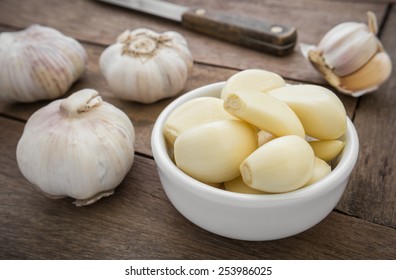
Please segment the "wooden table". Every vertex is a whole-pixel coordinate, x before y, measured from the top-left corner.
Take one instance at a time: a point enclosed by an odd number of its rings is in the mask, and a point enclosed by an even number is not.
[[[98,68],[98,60],[101,53],[123,30],[148,27],[160,32],[173,30],[185,35],[194,58],[194,66],[186,87],[181,94],[207,84],[225,80],[240,69],[261,68],[280,73],[288,82],[326,84],[303,57],[297,47],[291,55],[280,58],[223,42],[182,29],[177,23],[92,0],[1,0],[0,5],[0,31],[17,31],[35,23],[47,25],[79,40],[87,50],[89,57],[88,68],[82,78],[72,86],[68,94],[82,88],[95,88],[110,102],[126,112],[134,124],[137,137],[135,163],[114,195],[89,206],[80,208],[72,205],[72,199],[50,200],[37,191],[20,173],[15,156],[16,146],[28,117],[50,101],[25,104],[0,104],[0,259],[396,259],[396,253],[396,111],[396,74],[375,93],[358,98],[338,94],[355,125],[360,139],[360,152],[358,161],[342,199],[332,213],[319,224],[301,234],[280,240],[263,242],[248,242],[228,239],[209,233],[186,220],[169,202],[160,183],[150,147],[150,134],[157,115],[174,99],[168,99],[149,105],[127,102],[113,98]],[[347,21],[366,22],[366,13],[369,9],[377,15],[380,28],[380,38],[396,66],[396,5],[385,1],[311,1],[307,0],[287,1],[244,1],[172,0],[172,2],[231,12],[241,15],[266,18],[270,21],[295,26],[298,30],[298,43],[314,44],[334,25]]]

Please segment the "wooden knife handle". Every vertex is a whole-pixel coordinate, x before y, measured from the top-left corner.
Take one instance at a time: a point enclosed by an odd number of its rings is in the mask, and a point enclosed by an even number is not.
[[[223,40],[278,56],[283,56],[292,52],[296,43],[297,37],[297,33],[295,27],[288,27],[277,24],[273,24],[252,18],[242,17],[224,13],[219,13],[202,9],[192,9],[182,14],[182,24],[185,28]]]

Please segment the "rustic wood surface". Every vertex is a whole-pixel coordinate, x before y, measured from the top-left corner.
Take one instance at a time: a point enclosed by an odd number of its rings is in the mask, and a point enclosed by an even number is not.
[[[15,150],[26,120],[37,110],[50,102],[46,101],[24,104],[0,104],[0,259],[396,259],[396,143],[394,139],[396,132],[396,80],[395,75],[375,93],[358,98],[338,94],[355,125],[360,139],[360,152],[358,161],[342,199],[332,213],[318,225],[296,236],[270,242],[246,242],[219,237],[195,226],[178,213],[167,198],[160,183],[150,147],[150,134],[157,116],[174,98],[168,99],[149,105],[121,101],[113,97],[97,66],[100,53],[125,29],[148,27],[158,31],[176,30],[186,37],[194,58],[194,67],[183,93],[206,84],[225,80],[237,71],[249,68],[262,68],[279,73],[290,83],[310,83],[327,85],[303,57],[297,46],[291,55],[278,57],[234,45],[186,30],[174,22],[92,0],[18,0],[1,0],[0,5],[0,32],[21,30],[34,23],[50,26],[80,41],[88,52],[89,60],[87,71],[80,80],[73,85],[67,94],[86,87],[98,89],[105,99],[127,113],[135,126],[137,138],[135,163],[114,195],[90,206],[79,208],[74,206],[71,199],[51,200],[39,193],[21,174],[16,163]],[[298,31],[298,43],[316,44],[325,32],[338,23],[346,21],[366,21],[366,11],[371,10],[377,15],[380,28],[380,37],[394,64],[396,63],[396,5],[391,1],[323,1],[315,0],[279,1],[259,0],[243,1],[171,0],[175,3],[249,16],[296,27]]]

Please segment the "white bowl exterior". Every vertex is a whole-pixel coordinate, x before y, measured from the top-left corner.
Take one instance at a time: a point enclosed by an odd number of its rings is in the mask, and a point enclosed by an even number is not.
[[[340,199],[347,185],[349,177],[356,162],[358,154],[358,139],[356,131],[351,121],[347,119],[347,132],[345,136],[346,144],[343,151],[343,155],[337,166],[327,177],[312,185],[289,193],[269,195],[257,195],[233,193],[206,185],[190,177],[177,168],[168,156],[163,131],[163,126],[170,113],[177,107],[188,100],[201,96],[214,96],[219,97],[223,82],[196,89],[178,98],[165,108],[158,118],[152,132],[152,150],[162,185],[170,201],[179,212],[193,223],[211,232],[225,237],[243,240],[270,240],[283,238],[297,234],[315,225],[325,218],[334,208]]]

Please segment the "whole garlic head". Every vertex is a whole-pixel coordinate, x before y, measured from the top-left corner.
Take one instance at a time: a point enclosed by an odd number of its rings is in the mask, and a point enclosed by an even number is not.
[[[347,22],[339,24],[326,33],[317,46],[310,49],[307,54],[308,59],[329,84],[336,88],[339,92],[357,97],[370,92],[374,91],[389,78],[392,69],[392,65],[390,57],[385,51],[380,41],[376,35],[377,31],[377,21],[374,13],[368,11],[368,24],[353,22]]]
[[[143,103],[152,103],[161,99],[174,96],[180,92],[184,87],[193,64],[192,56],[188,48],[186,40],[179,33],[171,31],[160,34],[148,29],[141,28],[133,31],[127,30],[118,37],[116,43],[105,49],[100,58],[100,67],[103,74],[106,78],[108,85],[115,96],[125,100],[135,101]]]
[[[0,101],[13,102],[31,102],[39,100],[54,99],[64,94],[77,79],[83,74],[87,61],[87,55],[85,50],[81,44],[73,38],[65,36],[60,32],[52,28],[38,25],[33,25],[24,30],[16,32],[4,32],[0,34]]]
[[[102,100],[97,91],[90,89],[85,89],[77,92],[64,99],[56,100],[35,112],[29,119],[24,129],[23,134],[18,143],[16,154],[18,165],[23,175],[33,184],[50,197],[57,198],[67,196],[77,199],[75,204],[79,206],[90,204],[105,196],[113,194],[114,190],[121,182],[133,164],[134,156],[134,144],[135,138],[134,127],[126,114],[114,106]]]

